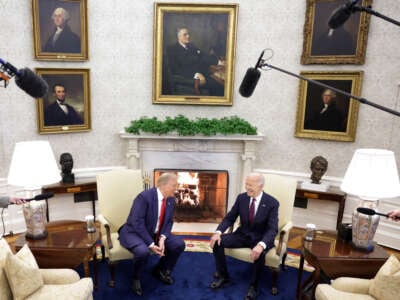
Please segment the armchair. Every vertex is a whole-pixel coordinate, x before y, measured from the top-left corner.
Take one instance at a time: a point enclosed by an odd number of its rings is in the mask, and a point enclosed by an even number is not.
[[[125,223],[134,199],[143,189],[143,182],[141,170],[124,169],[120,170],[114,170],[97,175],[97,188],[100,213],[97,220],[101,223],[102,229],[102,242],[105,250],[105,254],[108,258],[111,279],[109,283],[110,288],[115,286],[115,264],[120,260],[133,258],[133,254],[128,250],[120,245],[119,239],[118,229]]]
[[[334,300],[338,299],[345,300],[373,300],[377,299],[382,300],[387,300],[398,299],[400,292],[400,261],[393,255],[391,255],[373,279],[366,279],[346,277],[340,277],[332,281],[331,284],[320,284],[317,286],[315,296],[316,300]]]
[[[80,278],[78,273],[74,270],[70,269],[40,269],[27,244],[14,255],[5,239],[0,238],[0,299],[4,300],[19,299],[28,299],[33,300],[38,299],[42,300],[51,299],[76,299],[89,300],[93,299],[92,293],[93,291],[93,283],[91,278]]]
[[[273,174],[265,174],[265,182],[264,191],[277,199],[280,204],[278,215],[279,215],[278,233],[275,240],[275,247],[268,251],[265,257],[265,265],[269,267],[272,271],[272,281],[271,294],[276,295],[278,292],[277,285],[277,281],[279,273],[279,268],[284,269],[287,252],[287,243],[290,230],[293,226],[291,220],[297,184],[296,180]],[[250,259],[250,249],[246,248],[239,248],[231,249],[225,248],[225,254],[243,261],[252,262]]]

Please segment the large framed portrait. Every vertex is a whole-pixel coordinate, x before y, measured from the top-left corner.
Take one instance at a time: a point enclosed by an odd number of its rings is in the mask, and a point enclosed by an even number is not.
[[[301,64],[364,64],[370,19],[370,15],[365,13],[353,13],[343,25],[335,29],[331,29],[328,25],[328,21],[333,11],[339,7],[349,2],[348,0],[307,0],[307,4],[303,36],[303,50],[301,60]],[[372,4],[372,0],[361,0],[359,5],[367,6]]]
[[[209,105],[232,105],[234,72],[237,16],[238,4],[204,4],[182,3],[154,3],[154,25],[153,104],[186,104]]]
[[[35,59],[42,60],[67,61],[80,61],[88,59],[88,43],[87,10],[87,0],[32,0],[34,45]]]
[[[77,132],[88,131],[91,129],[90,96],[90,77],[89,69],[36,68],[36,72],[48,83],[49,88],[48,93],[38,100],[37,104],[38,122],[38,130],[40,134]]]
[[[351,142],[355,140],[359,105],[358,101],[335,91],[301,79],[299,87],[299,96],[297,110],[296,128],[295,135],[297,137]],[[299,73],[305,77],[314,80],[348,93],[354,96],[360,96],[361,90],[363,71],[347,71],[327,72],[309,71]]]

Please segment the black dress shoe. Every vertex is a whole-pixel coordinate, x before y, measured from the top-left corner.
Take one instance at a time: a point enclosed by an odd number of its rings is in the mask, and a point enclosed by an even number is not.
[[[223,277],[219,277],[219,278],[213,281],[210,286],[213,289],[218,289],[226,286],[230,283],[230,279],[228,278]]]
[[[143,294],[142,287],[141,289],[141,284],[139,279],[134,279],[132,283],[132,284],[131,288],[134,293],[139,296],[142,296]]]
[[[164,270],[164,271],[158,268],[155,268],[152,273],[153,275],[154,276],[160,280],[164,283],[170,285],[172,285],[174,281],[169,270]]]
[[[247,293],[245,297],[245,300],[255,300],[257,298],[258,294],[258,290],[255,286],[251,285],[249,288]]]

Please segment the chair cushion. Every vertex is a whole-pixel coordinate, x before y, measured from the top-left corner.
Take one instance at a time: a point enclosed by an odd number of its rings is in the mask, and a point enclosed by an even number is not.
[[[331,285],[327,284],[318,284],[317,289],[316,287],[315,298],[317,300],[376,300],[376,299],[366,294],[357,294],[349,292],[338,290],[332,287]]]
[[[372,281],[369,290],[369,294],[374,297],[381,300],[389,300],[398,299],[400,292],[400,263],[396,256],[391,255],[385,263],[380,269],[377,273],[375,277]]]
[[[105,246],[106,251],[105,255],[109,258],[110,261],[116,261],[126,259],[131,259],[133,258],[133,254],[128,250],[122,246],[120,244],[118,237],[118,233],[114,232],[116,233],[111,233],[111,239],[113,244],[113,248],[108,250],[107,243],[107,236],[105,235],[102,236],[102,241]]]
[[[2,238],[0,240],[0,299],[2,299],[7,300],[12,299],[12,294],[6,275],[4,268],[7,253],[12,253],[12,252],[6,240]]]
[[[24,299],[36,291],[44,285],[43,280],[37,264],[35,259],[28,246],[24,245],[16,255],[9,253],[6,254],[5,269],[6,275],[15,300]]]
[[[283,243],[282,248],[281,254],[279,257],[276,253],[276,247],[278,246],[279,242],[278,240],[275,240],[275,247],[269,250],[266,255],[265,259],[266,261],[265,265],[269,266],[270,267],[277,268],[280,266],[283,254],[286,252],[286,247],[287,249],[286,243]],[[225,248],[225,254],[233,257],[240,260],[252,263],[253,261],[251,260],[250,253],[250,249],[248,248]]]

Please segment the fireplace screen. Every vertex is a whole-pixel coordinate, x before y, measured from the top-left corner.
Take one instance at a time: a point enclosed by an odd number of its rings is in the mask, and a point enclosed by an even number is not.
[[[196,222],[219,223],[225,215],[226,211],[228,196],[228,172],[216,170],[188,170],[166,169],[154,169],[154,181],[155,183],[160,175],[166,172],[172,172],[178,175],[178,187],[175,193],[176,201],[174,220],[178,222]]]

